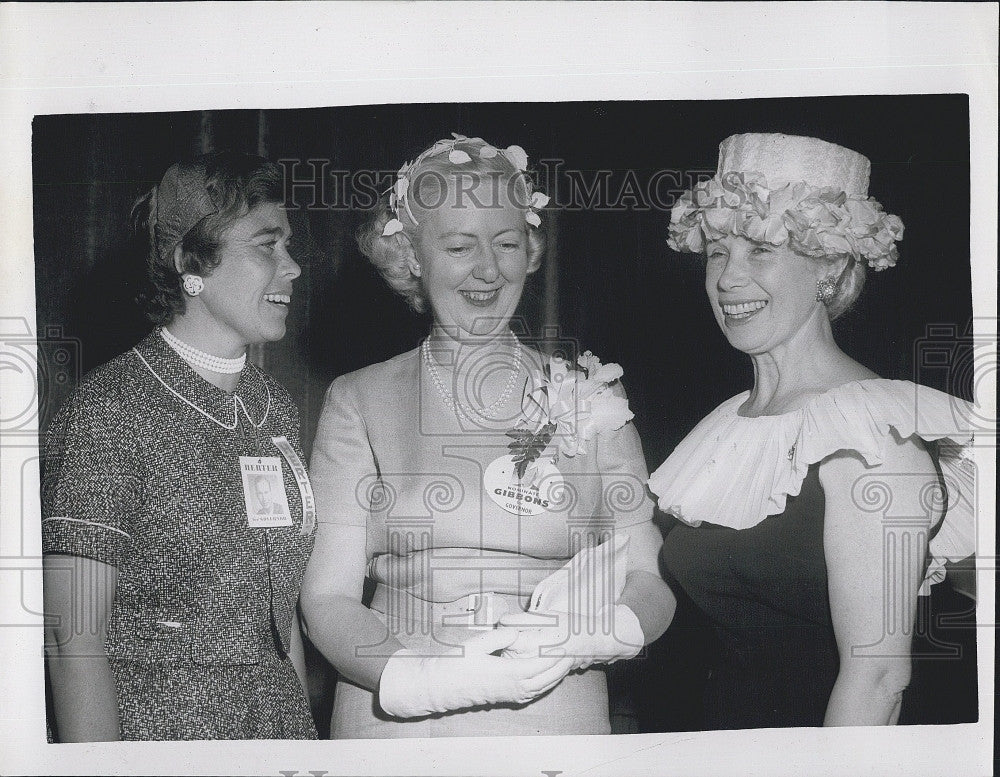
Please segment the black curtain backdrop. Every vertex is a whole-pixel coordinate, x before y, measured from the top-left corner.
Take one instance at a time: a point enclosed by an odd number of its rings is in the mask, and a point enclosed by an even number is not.
[[[38,330],[44,342],[68,342],[71,361],[54,363],[41,351],[42,424],[46,424],[83,372],[134,345],[149,329],[133,299],[144,271],[142,253],[128,233],[130,204],[181,157],[225,147],[262,154],[283,162],[298,184],[288,187],[293,227],[303,239],[302,265],[285,341],[256,349],[251,355],[289,388],[302,410],[304,444],[308,454],[324,389],[335,376],[410,349],[426,332],[429,324],[390,292],[360,254],[353,237],[376,186],[358,177],[358,171],[394,171],[430,143],[453,132],[524,146],[554,204],[544,212],[553,249],[527,288],[521,312],[531,332],[557,325],[562,336],[621,366],[650,469],[657,467],[692,426],[718,403],[752,384],[749,360],[728,346],[706,305],[701,258],[673,253],[666,245],[671,197],[716,167],[718,142],[736,132],[778,132],[816,136],[857,150],[872,159],[870,193],[906,224],[897,268],[872,275],[856,308],[835,325],[836,338],[845,351],[886,378],[911,379],[970,399],[972,371],[924,365],[929,334],[952,352],[972,319],[969,241],[969,121],[966,95],[907,95],[700,101],[392,105],[330,108],[35,117],[33,128],[34,226]],[[642,698],[633,705],[647,710],[644,729],[663,730],[690,727],[698,656],[663,644],[652,649],[670,654],[639,669]],[[604,194],[576,189],[578,207],[568,203],[574,179],[590,187],[603,180]],[[353,172],[354,203],[345,208],[344,184]],[[658,203],[647,191],[658,180]]]

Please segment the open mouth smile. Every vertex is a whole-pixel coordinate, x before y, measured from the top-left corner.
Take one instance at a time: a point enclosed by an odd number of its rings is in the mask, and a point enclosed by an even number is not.
[[[467,302],[476,306],[482,307],[486,307],[492,304],[498,298],[501,288],[491,290],[483,291],[460,290],[460,293]]]
[[[721,305],[722,310],[727,320],[740,321],[748,319],[766,307],[769,303],[765,300],[750,301],[737,303],[725,303]]]
[[[291,295],[278,293],[268,293],[263,295],[263,299],[267,302],[280,308],[286,311],[291,299]]]

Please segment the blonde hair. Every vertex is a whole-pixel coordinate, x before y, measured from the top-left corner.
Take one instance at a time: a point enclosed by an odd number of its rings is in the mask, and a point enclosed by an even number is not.
[[[850,310],[858,299],[864,287],[867,275],[867,268],[865,264],[847,256],[847,263],[838,279],[834,295],[826,304],[827,315],[832,322]],[[831,258],[826,261],[831,263],[843,257]],[[824,259],[815,259],[820,262]]]
[[[400,207],[398,216],[389,208],[389,192],[384,196],[358,231],[357,238],[359,248],[394,291],[402,296],[413,310],[423,313],[426,309],[426,299],[421,280],[410,271],[409,261],[415,240],[425,220],[422,215],[431,212],[434,207],[423,207],[427,203],[444,204],[444,194],[442,189],[461,176],[493,180],[506,187],[511,202],[527,212],[534,185],[526,172],[518,169],[501,151],[489,157],[481,156],[480,151],[490,145],[479,138],[465,138],[455,141],[454,148],[467,154],[470,158],[459,166],[449,161],[448,154],[428,155],[406,173],[412,187],[408,196],[409,212]],[[529,265],[539,261],[545,249],[544,229],[526,223]],[[398,217],[403,224],[403,231],[387,236],[383,234],[386,224]]]

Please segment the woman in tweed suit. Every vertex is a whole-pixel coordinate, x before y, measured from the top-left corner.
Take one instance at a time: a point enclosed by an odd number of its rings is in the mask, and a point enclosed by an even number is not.
[[[283,738],[316,738],[305,693],[302,647],[296,613],[299,585],[312,544],[313,498],[301,459],[298,414],[290,396],[276,381],[245,360],[249,344],[281,340],[298,266],[288,253],[290,226],[281,205],[281,170],[263,158],[220,152],[173,166],[136,208],[149,228],[150,317],[160,326],[133,349],[87,375],[47,431],[43,489],[43,539],[48,662],[56,738],[63,741]],[[259,515],[259,494],[267,490],[272,510]]]

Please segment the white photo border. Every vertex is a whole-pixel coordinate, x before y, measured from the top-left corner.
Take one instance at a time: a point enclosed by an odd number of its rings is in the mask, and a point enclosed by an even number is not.
[[[0,159],[5,174],[0,190],[0,318],[35,322],[32,234],[31,122],[34,115],[254,108],[292,108],[381,103],[694,99],[891,94],[966,93],[970,100],[972,179],[971,207],[974,313],[983,337],[997,337],[997,3],[462,3],[90,3],[0,4]],[[979,634],[979,723],[936,727],[767,730],[610,736],[374,741],[45,744],[42,645],[37,440],[4,440],[0,450],[2,521],[0,528],[0,708],[0,772],[23,774],[233,774],[656,775],[988,774],[993,752],[995,631],[984,627]],[[994,570],[980,568],[980,622],[995,613]],[[980,385],[985,412],[995,419],[995,370]],[[987,480],[996,478],[995,449],[985,449],[978,470]],[[6,409],[24,406],[20,383],[0,399]],[[992,521],[989,535],[979,537],[986,559],[996,554]],[[981,494],[996,492],[985,481]]]

